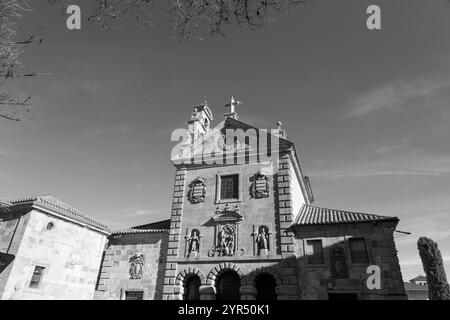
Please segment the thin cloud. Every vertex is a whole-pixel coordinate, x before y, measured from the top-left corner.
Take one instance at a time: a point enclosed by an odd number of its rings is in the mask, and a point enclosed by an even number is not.
[[[416,258],[418,259],[404,260],[406,261],[400,261],[400,264],[403,266],[411,266],[422,265],[420,258]],[[444,262],[450,262],[450,256],[443,256],[442,258]]]
[[[93,135],[97,135],[112,134],[116,133],[120,134],[124,134],[128,133],[132,129],[130,126],[126,125],[117,125],[115,126],[101,127],[89,129],[85,131],[86,134]]]
[[[347,162],[343,166],[330,169],[328,164],[328,169],[325,170],[319,169],[310,172],[310,176],[314,178],[329,179],[354,178],[364,178],[388,176],[433,176],[437,177],[450,175],[450,155],[431,154],[415,149],[403,152],[392,152],[382,159],[376,157],[390,148],[386,147],[375,150],[375,155],[369,156],[359,161],[351,161]]]
[[[352,118],[361,117],[377,111],[398,108],[410,101],[418,98],[427,97],[439,90],[450,86],[450,81],[428,80],[418,80],[409,82],[401,81],[390,82],[356,97],[350,101],[350,108],[343,116],[343,118]]]

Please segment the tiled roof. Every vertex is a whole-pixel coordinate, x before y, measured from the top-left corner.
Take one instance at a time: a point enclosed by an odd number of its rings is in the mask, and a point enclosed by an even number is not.
[[[428,291],[428,286],[426,285],[422,285],[406,282],[404,282],[404,287],[406,291]]]
[[[128,234],[136,234],[151,233],[168,232],[170,228],[170,219],[166,219],[168,220],[164,220],[148,224],[137,226],[130,228],[122,230],[114,231],[111,235]]]
[[[132,229],[170,229],[170,224],[171,220],[169,219],[165,220],[164,220],[147,224],[138,226],[132,227]]]
[[[137,229],[129,228],[131,229],[127,229],[115,231],[110,234],[112,235],[131,234],[137,234],[154,233],[158,233],[167,232],[170,230],[166,229]]]
[[[398,221],[398,217],[393,217],[364,213],[353,212],[341,210],[320,207],[304,204],[298,214],[294,225],[309,225],[330,224],[353,223],[373,222],[380,221]]]
[[[39,207],[50,210],[74,220],[103,230],[107,230],[109,228],[107,226],[100,222],[91,218],[91,217],[81,214],[81,212],[75,208],[65,203],[50,195],[43,196],[35,197],[25,199],[10,201],[11,207],[20,206],[34,206]]]
[[[427,281],[427,278],[425,276],[421,275],[418,276],[410,280],[410,282],[419,281]]]

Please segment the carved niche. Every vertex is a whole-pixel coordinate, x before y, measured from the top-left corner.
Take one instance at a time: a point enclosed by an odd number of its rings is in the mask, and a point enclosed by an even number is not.
[[[195,204],[199,203],[204,202],[206,191],[205,179],[203,178],[198,177],[189,184],[188,199],[189,200],[191,204]]]
[[[269,197],[270,189],[269,182],[269,178],[260,172],[259,172],[250,178],[251,185],[250,188],[250,192],[251,198],[256,199],[265,198]]]
[[[215,216],[211,219],[215,229],[215,236],[213,248],[208,251],[208,257],[221,256],[235,256],[238,252],[243,255],[243,251],[239,249],[239,224],[243,218],[239,213],[239,207],[236,205],[232,211],[228,205],[227,203],[221,211],[218,207]]]
[[[348,271],[346,261],[345,253],[343,248],[339,247],[333,247],[330,251],[330,257],[331,271],[332,277],[337,278],[348,278]]]
[[[129,273],[130,275],[130,279],[141,279],[143,274],[144,256],[143,254],[138,253],[131,257],[129,261],[130,265]]]

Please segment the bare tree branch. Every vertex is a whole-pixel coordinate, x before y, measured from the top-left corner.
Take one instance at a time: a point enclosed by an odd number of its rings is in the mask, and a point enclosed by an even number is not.
[[[22,66],[21,58],[26,46],[36,42],[41,44],[44,38],[34,34],[23,40],[17,40],[17,35],[18,21],[23,18],[25,14],[31,10],[26,0],[1,0],[0,3],[0,117],[5,119],[18,121],[22,120],[24,115],[29,112],[31,105],[29,97],[25,99],[20,99],[17,94],[3,92],[6,82],[14,78],[32,77],[46,74],[44,73],[31,73],[19,74],[15,72],[15,68]]]
[[[213,36],[219,34],[224,36],[224,26],[230,24],[247,25],[253,30],[263,27],[266,23],[275,19],[275,17],[289,11],[292,6],[297,4],[304,3],[312,0],[168,0],[168,7],[167,12],[172,20],[176,34],[180,40],[190,40],[194,31],[200,29],[200,26],[206,23],[207,33]],[[128,19],[132,19],[140,30],[147,25],[151,24],[150,18],[153,0],[92,0],[94,7],[89,17],[89,21],[100,24],[104,28],[109,28],[117,22],[124,23]],[[64,7],[68,5],[67,0],[48,0],[50,3],[62,5]]]

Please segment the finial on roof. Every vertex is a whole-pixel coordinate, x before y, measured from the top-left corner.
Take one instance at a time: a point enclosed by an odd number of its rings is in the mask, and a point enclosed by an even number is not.
[[[277,124],[279,135],[281,138],[286,138],[286,130],[284,129],[282,129],[282,123],[281,121],[277,121]]]
[[[233,118],[237,120],[238,118],[238,116],[235,110],[235,107],[243,102],[235,100],[233,96],[232,96],[230,101],[231,102],[224,105],[226,108],[230,108],[230,112],[225,114],[225,117],[229,117]]]

